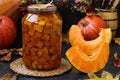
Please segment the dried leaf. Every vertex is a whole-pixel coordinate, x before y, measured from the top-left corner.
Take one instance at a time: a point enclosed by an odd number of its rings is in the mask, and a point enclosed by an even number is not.
[[[120,0],[115,0],[111,8],[113,10],[116,8],[120,1]]]
[[[13,74],[8,73],[4,75],[0,78],[0,80],[17,80],[17,76],[18,74],[13,75]]]
[[[11,52],[22,56],[22,48],[16,49],[15,47],[14,49],[10,49]]]
[[[13,49],[4,49],[0,50],[0,61],[10,61],[12,57],[12,54],[18,55],[22,56],[22,48],[17,49],[15,48]]]
[[[83,79],[86,80],[119,80],[120,74],[119,74],[114,77],[113,76],[112,74],[106,71],[103,71],[100,78],[93,73],[88,73],[88,77],[91,79]]]
[[[99,77],[92,73],[88,73],[89,78],[92,78],[99,79]]]
[[[18,74],[13,75],[13,74],[8,73],[4,75],[0,78],[0,80],[17,80],[17,76]]]
[[[114,53],[113,60],[113,62],[115,67],[120,67],[120,55],[117,54],[119,53]]]
[[[62,41],[63,42],[65,42],[69,44],[70,43],[69,40],[69,36],[68,35],[69,31],[67,31],[67,32],[63,34]]]
[[[4,49],[0,50],[0,55],[4,55],[4,54],[9,52],[9,50],[7,49]]]
[[[102,78],[106,78],[107,80],[112,79],[113,79],[113,78],[112,74],[106,71],[103,71],[101,75]]]
[[[7,55],[2,56],[0,59],[0,61],[10,61],[11,59],[12,52],[11,54],[10,50],[7,54]]]
[[[116,41],[114,42],[120,45],[120,38],[114,38],[112,39]]]

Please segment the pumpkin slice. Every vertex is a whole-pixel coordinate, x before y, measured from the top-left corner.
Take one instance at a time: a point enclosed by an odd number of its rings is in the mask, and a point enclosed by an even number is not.
[[[72,25],[69,31],[69,39],[72,46],[79,46],[81,49],[85,51],[90,55],[92,50],[93,50],[100,46],[101,44],[105,42],[109,44],[111,40],[111,36],[112,32],[111,34],[111,28],[102,29],[102,27],[100,33],[99,32],[99,37],[96,38],[96,39],[88,41],[84,40],[84,38],[79,27],[76,25]]]
[[[79,46],[74,46],[67,50],[66,55],[71,64],[77,69],[82,72],[87,73],[91,73],[96,72],[102,69],[103,67],[104,69],[104,67],[108,61],[109,55],[109,47],[108,43],[105,43],[99,46],[99,47],[92,51],[89,52],[93,53],[91,55],[87,55],[86,51],[82,49],[79,48]]]

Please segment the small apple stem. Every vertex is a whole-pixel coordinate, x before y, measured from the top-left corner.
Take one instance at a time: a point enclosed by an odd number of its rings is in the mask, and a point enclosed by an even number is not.
[[[81,22],[81,23],[84,27],[88,25],[88,24],[87,20],[86,22]]]
[[[2,19],[0,16],[0,21],[1,23]]]

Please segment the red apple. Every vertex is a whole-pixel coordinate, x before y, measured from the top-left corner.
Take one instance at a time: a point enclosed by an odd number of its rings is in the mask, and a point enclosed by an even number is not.
[[[15,24],[12,19],[6,16],[0,16],[0,49],[11,47],[9,46],[12,45],[16,37],[16,28]]]
[[[81,30],[85,40],[92,40],[98,37],[99,35],[99,31],[100,33],[101,28],[107,28],[107,24],[100,16],[96,15],[92,15],[90,16],[86,16],[81,19],[78,23],[77,25],[79,26]]]

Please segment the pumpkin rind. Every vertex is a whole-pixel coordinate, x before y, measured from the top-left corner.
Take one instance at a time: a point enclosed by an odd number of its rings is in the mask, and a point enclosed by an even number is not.
[[[110,28],[105,29],[101,29],[100,34],[99,32],[99,37],[96,38],[96,39],[88,41],[84,40],[84,38],[81,32],[81,31],[77,25],[72,25],[69,31],[69,40],[72,46],[78,46],[89,54],[90,54],[90,52],[98,47],[103,43],[105,42],[109,44],[111,40],[111,35],[112,37],[111,33],[112,35],[111,30]]]
[[[77,46],[74,46],[67,50],[66,55],[68,59],[75,68],[82,72],[87,73],[91,73],[96,72],[104,68],[107,62],[108,62],[109,56],[109,45],[106,43],[105,43],[100,46],[101,47],[95,48],[97,49],[90,52],[93,54],[88,56],[85,51],[81,49]]]

